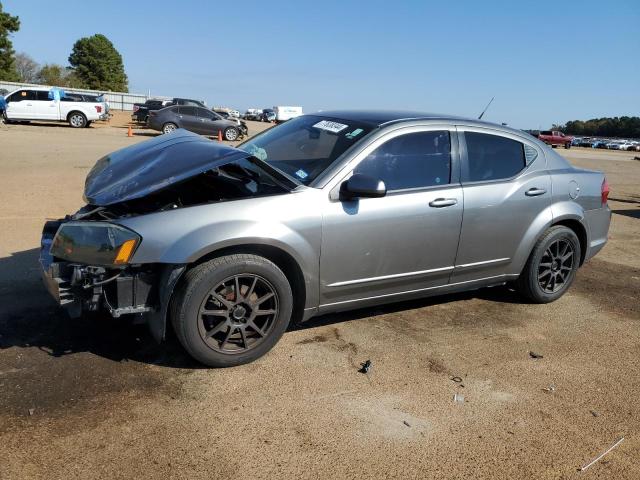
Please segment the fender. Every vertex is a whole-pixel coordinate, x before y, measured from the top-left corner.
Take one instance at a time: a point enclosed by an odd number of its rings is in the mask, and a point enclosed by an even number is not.
[[[519,246],[510,265],[509,274],[519,274],[524,267],[536,243],[546,230],[552,226],[567,220],[577,221],[582,225],[587,235],[587,245],[589,245],[589,230],[586,226],[584,213],[580,206],[571,201],[566,201],[553,204],[543,210],[530,225]]]

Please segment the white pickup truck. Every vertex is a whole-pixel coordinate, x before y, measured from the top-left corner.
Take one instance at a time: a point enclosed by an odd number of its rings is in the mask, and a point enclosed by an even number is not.
[[[30,87],[13,91],[5,97],[6,103],[6,108],[3,114],[5,121],[67,121],[71,127],[80,128],[89,126],[92,121],[108,119],[108,106],[106,102],[98,100],[102,97],[93,98],[89,101],[85,101],[85,96],[71,93],[58,99],[54,99],[49,88]]]

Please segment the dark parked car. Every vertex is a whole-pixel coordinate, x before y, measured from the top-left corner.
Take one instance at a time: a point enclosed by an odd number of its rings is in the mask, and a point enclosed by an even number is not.
[[[220,131],[225,140],[234,141],[247,134],[247,127],[245,123],[236,119],[225,119],[218,114],[206,108],[193,106],[179,106],[172,106],[155,111],[150,111],[147,124],[149,128],[160,131],[164,133],[170,133],[179,128],[182,128],[206,136],[216,136]]]
[[[133,108],[132,121],[137,122],[146,123],[150,111],[159,110],[172,105],[194,106],[198,107],[207,108],[203,102],[196,100],[176,97],[171,100],[153,99],[147,100],[144,104],[138,103],[134,103]]]
[[[528,301],[545,304],[561,297],[574,281],[579,267],[599,252],[607,241],[611,212],[607,204],[609,188],[602,172],[578,169],[542,142],[518,130],[475,120],[408,112],[338,111],[298,117],[265,131],[235,148],[182,130],[128,147],[101,158],[86,177],[84,197],[88,204],[75,214],[45,224],[40,257],[46,284],[57,301],[75,315],[100,309],[114,316],[131,315],[148,322],[155,337],[161,340],[172,326],[180,342],[193,357],[210,366],[234,366],[251,361],[270,351],[292,321],[305,321],[317,315],[419,297],[513,283]]]

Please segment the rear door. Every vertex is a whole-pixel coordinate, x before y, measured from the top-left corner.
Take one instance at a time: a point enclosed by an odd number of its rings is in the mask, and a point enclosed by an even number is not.
[[[190,106],[178,106],[178,120],[180,128],[184,128],[188,130],[197,133],[201,133],[202,127],[196,111],[196,107]]]
[[[519,266],[529,255],[533,232],[539,231],[541,227],[553,219],[549,208],[551,201],[551,182],[543,152],[535,143],[516,135],[486,128],[459,127],[462,167],[462,187],[464,195],[464,216],[455,268],[451,282],[456,283],[519,273]]]
[[[323,211],[323,227],[321,251],[321,305],[325,311],[384,298],[410,291],[417,291],[446,285],[453,270],[462,219],[463,199],[459,178],[455,130],[448,126],[442,127],[412,127],[396,130],[376,140],[355,159],[332,190],[332,195]],[[383,198],[365,198],[353,200],[339,200],[334,194],[340,184],[354,172],[384,180],[388,192]]]
[[[49,98],[49,91],[41,91],[39,90],[35,92],[36,99],[32,102],[33,108],[34,119],[50,120],[60,120],[59,115],[59,102]]]

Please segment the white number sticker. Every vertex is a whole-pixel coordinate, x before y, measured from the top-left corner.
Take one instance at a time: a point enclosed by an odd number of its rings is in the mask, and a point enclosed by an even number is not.
[[[326,120],[323,120],[312,126],[315,128],[332,132],[333,133],[338,133],[348,127],[348,125]]]

